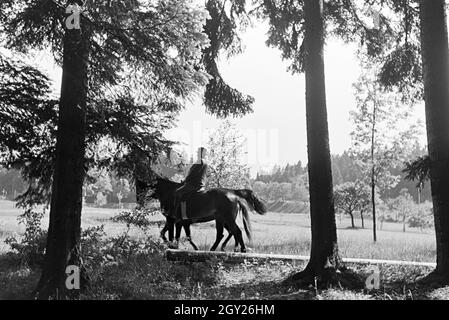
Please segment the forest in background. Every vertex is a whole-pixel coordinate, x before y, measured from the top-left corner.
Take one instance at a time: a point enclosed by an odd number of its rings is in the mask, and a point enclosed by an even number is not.
[[[307,166],[300,161],[295,164],[288,164],[284,166],[275,165],[269,172],[258,172],[256,177],[250,182],[254,189],[261,197],[268,201],[274,201],[278,200],[308,202]],[[110,173],[105,173],[93,183],[86,183],[85,190],[86,203],[96,204],[98,192],[103,194],[99,197],[106,203],[119,203],[117,195],[121,190],[123,196],[121,202],[128,203],[135,203],[135,191],[133,185],[125,178],[119,178]],[[363,179],[363,174],[348,151],[332,155],[332,170],[334,186]],[[406,189],[415,202],[419,202],[416,182],[405,179],[404,165],[386,168],[394,176],[399,176],[397,185],[388,189],[379,190],[381,199],[397,198],[402,190]],[[2,169],[0,173],[0,196],[12,201],[16,196],[25,191],[27,187],[26,182],[21,179],[19,171]],[[411,160],[426,154],[426,148],[416,144],[407,158]],[[431,201],[430,185],[426,183],[421,193],[420,202]],[[166,169],[167,176],[173,177],[175,172]]]

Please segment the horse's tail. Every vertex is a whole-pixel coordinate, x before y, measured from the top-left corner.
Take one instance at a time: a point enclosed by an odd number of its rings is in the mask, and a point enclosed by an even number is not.
[[[250,211],[254,211],[260,215],[264,215],[267,211],[265,204],[258,198],[252,190],[246,189],[242,189],[244,190],[234,190],[234,193],[239,197],[243,198],[248,206]]]
[[[248,202],[243,199],[239,198],[238,201],[239,205],[241,209],[242,215],[243,224],[245,231],[246,234],[249,240],[253,239],[252,238],[252,228],[248,212],[251,210],[248,206]]]

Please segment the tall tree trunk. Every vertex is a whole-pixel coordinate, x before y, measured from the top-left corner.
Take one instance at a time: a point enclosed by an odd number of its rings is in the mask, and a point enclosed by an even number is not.
[[[61,299],[77,295],[79,290],[69,291],[66,287],[66,269],[68,265],[75,265],[80,267],[80,243],[82,199],[82,190],[85,174],[85,142],[87,86],[88,40],[84,30],[74,29],[66,29],[63,44],[63,68],[56,147],[56,160],[53,178],[51,201],[50,218],[44,266],[36,292],[36,297],[40,299],[54,298]]]
[[[351,224],[352,228],[355,228],[354,217],[352,212],[350,213],[349,213],[351,220]]]
[[[360,211],[361,221],[362,228],[363,230],[365,226],[364,225],[364,221],[363,210]]]
[[[371,199],[372,205],[373,227],[373,241],[375,242],[377,241],[376,218],[376,213],[375,192],[376,183],[375,174],[375,160],[374,156],[375,146],[376,119],[376,115],[377,109],[376,103],[374,103],[373,108],[372,128],[371,145]]]
[[[312,238],[310,260],[305,270],[297,275],[296,279],[306,277],[322,276],[326,279],[330,272],[334,271],[342,265],[338,249],[334,203],[328,129],[326,103],[323,47],[324,43],[323,5],[323,0],[304,0],[305,24],[305,46],[306,50],[305,61],[306,93],[306,107],[308,150],[308,163],[311,227]]]
[[[405,210],[403,213],[403,232],[406,232],[406,220],[407,216]]]
[[[421,41],[424,78],[426,121],[428,144],[428,150],[430,161],[430,175],[437,248],[437,260],[436,273],[449,277],[449,156],[449,70],[448,39],[445,6],[445,0],[420,0]]]
[[[417,189],[418,193],[417,191],[418,195],[418,204],[421,204],[421,196],[422,188],[419,186]]]

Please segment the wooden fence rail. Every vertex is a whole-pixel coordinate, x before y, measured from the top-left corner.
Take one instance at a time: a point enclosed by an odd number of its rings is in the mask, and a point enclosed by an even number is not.
[[[228,263],[242,263],[246,261],[268,262],[269,261],[281,261],[289,263],[294,263],[308,261],[309,257],[308,256],[288,255],[253,253],[245,253],[210,251],[193,251],[169,249],[166,252],[166,257],[168,261],[204,262],[212,260],[216,260]],[[409,261],[387,260],[358,259],[352,258],[343,258],[343,261],[347,263],[351,263],[373,265],[380,265],[384,264],[389,265],[420,266],[431,267],[435,267],[435,263]]]

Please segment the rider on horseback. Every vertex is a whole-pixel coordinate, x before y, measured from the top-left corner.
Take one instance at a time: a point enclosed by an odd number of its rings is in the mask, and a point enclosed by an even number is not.
[[[196,162],[191,166],[182,186],[177,189],[175,193],[174,205],[172,215],[177,220],[184,220],[188,219],[186,211],[186,201],[190,195],[203,189],[204,189],[208,166],[205,162],[205,159],[207,151],[203,146],[198,149],[198,157]],[[181,205],[181,213],[179,213],[179,205]]]

